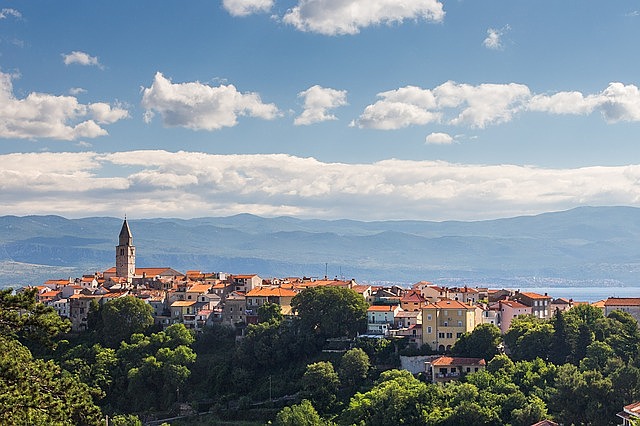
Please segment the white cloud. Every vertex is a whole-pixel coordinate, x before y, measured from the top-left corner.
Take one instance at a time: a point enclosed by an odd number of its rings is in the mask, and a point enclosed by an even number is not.
[[[88,106],[89,110],[96,121],[101,124],[110,124],[129,117],[129,114],[127,110],[119,105],[113,107],[106,103],[93,103]]]
[[[329,88],[325,88],[318,85],[314,85],[308,89],[298,94],[298,97],[304,98],[304,111],[294,121],[294,125],[306,125],[329,120],[336,120],[335,115],[329,114],[327,111],[347,104],[346,98],[348,93],[344,90],[338,90]]]
[[[538,95],[533,97],[528,106],[529,110],[546,112],[554,114],[564,114],[587,115],[595,111],[600,112],[605,120],[610,123],[615,123],[621,121],[640,121],[640,89],[634,85],[625,85],[619,82],[613,82],[600,93],[586,96],[579,92],[559,92],[553,95]]]
[[[513,115],[522,109],[523,102],[527,101],[531,95],[527,86],[515,83],[505,84],[483,84],[476,86],[465,84],[459,84],[449,81],[436,88],[434,92],[439,105],[443,107],[462,108],[458,116],[450,120],[450,124],[457,125],[462,124],[482,128],[490,124],[496,124],[510,121]]]
[[[3,195],[0,214],[113,215],[127,205],[135,205],[138,217],[186,217],[217,216],[248,212],[267,216],[292,215],[303,217],[374,219],[450,219],[471,220],[566,209],[581,205],[640,205],[640,165],[562,169],[547,169],[528,166],[455,164],[438,161],[410,161],[390,159],[369,164],[325,163],[312,158],[302,158],[282,154],[260,155],[217,155],[192,152],[133,151],[104,154],[87,152],[75,153],[0,154],[0,190]]]
[[[20,18],[22,17],[21,13],[18,10],[10,8],[4,8],[0,10],[0,19],[5,19],[9,17]]]
[[[73,88],[69,89],[69,94],[74,95],[84,94],[87,93],[87,90],[83,88],[75,87],[77,88]]]
[[[439,144],[443,145],[450,144],[454,142],[454,138],[448,134],[446,133],[441,133],[436,132],[429,134],[426,138],[426,143],[429,144]]]
[[[640,91],[636,85],[627,85],[617,82],[615,83],[610,83],[608,87],[602,92],[601,97],[602,102],[599,106],[600,110],[607,121],[612,123],[620,121],[640,121]]]
[[[49,138],[65,140],[75,140],[81,138],[92,138],[107,135],[107,131],[98,124],[110,124],[121,119],[128,117],[128,112],[118,106],[112,107],[106,103],[82,104],[73,96],[57,96],[49,94],[33,92],[28,94],[26,98],[18,99],[13,95],[12,75],[0,72],[0,138],[17,138],[26,139]]]
[[[499,29],[491,28],[487,29],[487,37],[484,39],[483,44],[486,48],[494,50],[500,50],[504,48],[503,41],[502,43],[502,38],[506,32],[510,31],[510,27],[511,26],[507,25]]]
[[[275,0],[223,0],[222,4],[225,10],[226,10],[233,16],[246,16],[252,14],[269,12],[273,6]]]
[[[396,129],[414,125],[422,125],[432,122],[444,121],[453,125],[465,125],[482,128],[488,125],[509,121],[515,113],[522,109],[523,103],[530,95],[529,89],[523,85],[513,83],[509,84],[485,84],[474,86],[449,81],[431,90],[410,86],[393,91],[379,93],[380,101],[368,106],[355,123],[361,128]],[[456,116],[445,117],[453,109],[459,111]]]
[[[414,0],[410,1],[398,0],[299,0],[297,4],[284,15],[283,21],[302,31],[331,35],[357,34],[361,29],[374,25],[400,23],[406,20],[421,20],[439,22],[443,20],[445,14],[442,3],[436,0]]]
[[[532,98],[528,104],[528,108],[533,111],[540,111],[555,114],[574,114],[578,115],[589,114],[598,106],[598,98],[594,96],[589,96],[585,97],[582,93],[574,91],[572,92],[559,92],[550,96],[544,95],[537,95]]]
[[[74,51],[69,54],[62,54],[63,60],[65,65],[77,64],[85,66],[96,66],[102,68],[102,66],[99,62],[98,58],[90,55],[84,52],[78,51]]]
[[[554,115],[568,114],[585,115],[598,111],[609,124],[624,121],[640,122],[640,90],[637,86],[614,82],[600,93],[586,95],[577,91],[534,95],[526,85],[513,83],[505,84],[481,84],[476,86],[448,81],[433,89],[424,89],[413,86],[407,86],[396,90],[378,93],[380,100],[366,107],[360,117],[350,124],[363,128],[384,129],[398,129],[414,125],[423,125],[433,122],[444,123],[449,125],[479,128],[511,121],[516,114],[527,111],[543,112]]]
[[[232,85],[222,85],[214,87],[198,82],[178,83],[174,84],[157,71],[151,87],[143,89],[142,106],[146,109],[145,120],[150,121],[156,113],[160,114],[164,125],[170,127],[180,126],[196,130],[215,130],[236,125],[239,116],[247,116],[260,118],[268,120],[274,119],[280,115],[277,107],[273,104],[266,104],[262,102],[259,95],[255,93],[241,93]]]

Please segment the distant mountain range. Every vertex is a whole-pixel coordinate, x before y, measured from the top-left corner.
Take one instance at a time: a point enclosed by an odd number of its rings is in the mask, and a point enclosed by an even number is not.
[[[218,218],[129,220],[137,252],[137,267],[170,267],[182,271],[193,269],[209,272],[256,273],[263,277],[305,276],[354,278],[360,282],[408,284],[422,280],[452,285],[553,286],[640,286],[640,209],[628,207],[581,207],[569,211],[474,222],[385,221],[367,222],[348,220],[306,220],[287,217],[265,218],[246,214]],[[68,219],[57,216],[0,216],[0,287],[38,284],[49,278],[61,278],[106,270],[115,264],[115,248],[123,219],[103,217]]]

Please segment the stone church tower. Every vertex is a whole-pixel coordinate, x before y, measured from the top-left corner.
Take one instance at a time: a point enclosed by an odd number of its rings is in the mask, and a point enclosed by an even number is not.
[[[131,282],[135,274],[135,247],[133,244],[133,238],[129,226],[125,217],[119,236],[119,244],[116,248],[116,277],[126,278],[128,282]]]

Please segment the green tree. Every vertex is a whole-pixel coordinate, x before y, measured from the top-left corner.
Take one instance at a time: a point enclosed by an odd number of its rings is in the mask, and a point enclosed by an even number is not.
[[[105,348],[98,344],[90,345],[79,345],[66,351],[63,356],[61,362],[61,366],[68,371],[72,372],[80,381],[87,384],[91,389],[93,397],[98,400],[104,398],[110,390],[113,382],[113,378],[116,373],[117,359],[115,350],[110,348]]]
[[[297,312],[302,332],[312,333],[323,338],[348,336],[352,337],[366,329],[366,313],[369,306],[360,294],[348,288],[328,286],[306,288],[292,299],[292,309]]]
[[[441,388],[434,385],[428,385],[416,379],[407,370],[390,370],[382,373],[375,386],[366,393],[356,393],[351,399],[348,407],[339,415],[338,424],[381,426],[410,425],[421,425],[428,424],[428,417],[440,418],[444,415],[440,412],[446,405]]]
[[[585,353],[587,353],[580,363],[580,368],[582,371],[591,370],[604,370],[609,360],[616,356],[612,348],[607,343],[596,341],[587,346]]]
[[[320,416],[311,403],[305,399],[299,404],[288,407],[284,407],[277,415],[274,424],[277,426],[322,426],[324,423]]]
[[[125,296],[108,301],[103,305],[102,310],[103,342],[108,346],[115,348],[123,341],[128,340],[132,334],[146,332],[153,324],[153,309],[149,304],[142,300],[132,296]]]
[[[616,354],[626,362],[628,362],[638,357],[640,341],[640,330],[637,322],[629,313],[617,310],[615,310],[608,315],[605,321],[607,325],[607,332],[606,343],[613,349]]]
[[[448,426],[464,425],[467,426],[487,426],[499,424],[499,418],[496,412],[491,407],[483,406],[475,402],[466,401],[455,407],[451,415],[444,424]]]
[[[69,321],[61,319],[52,307],[36,302],[36,289],[26,289],[15,294],[11,288],[0,290],[0,335],[18,339],[24,343],[35,343],[55,347],[55,340],[60,334],[68,331],[71,325]]]
[[[589,370],[581,373],[573,364],[566,364],[558,367],[554,393],[550,401],[550,406],[566,424],[611,425],[617,424],[615,413],[620,409],[612,404],[615,394],[611,380],[604,377],[599,371]]]
[[[553,327],[553,335],[550,353],[549,355],[550,361],[556,364],[563,364],[567,362],[571,354],[574,343],[570,337],[570,331],[568,328],[564,313],[557,308],[551,322]]]
[[[532,360],[536,358],[548,359],[549,357],[553,335],[553,326],[546,321],[530,315],[516,317],[504,337],[504,341],[507,348],[514,360]]]
[[[121,412],[142,411],[153,408],[164,408],[178,400],[180,392],[184,393],[185,384],[191,373],[189,367],[196,361],[196,355],[190,346],[194,341],[192,333],[182,324],[173,324],[163,331],[146,336],[142,334],[133,334],[129,343],[123,341],[116,353],[119,373],[114,379],[111,392],[105,400]]]
[[[369,357],[364,350],[357,348],[353,348],[343,354],[338,370],[339,376],[343,384],[352,387],[365,380],[371,366]]]
[[[301,382],[304,397],[310,400],[314,407],[316,407],[320,413],[328,413],[333,407],[337,399],[336,395],[340,384],[339,376],[335,371],[333,366],[330,362],[320,361],[307,366]]]
[[[451,352],[456,356],[482,358],[488,361],[498,354],[498,348],[501,342],[501,332],[499,328],[492,324],[479,324],[472,332],[463,334],[454,345]]]
[[[515,364],[507,355],[501,354],[496,356],[488,362],[487,367],[487,371],[488,371],[495,375],[504,375],[511,376],[515,368]]]
[[[109,419],[109,426],[142,426],[143,424],[141,420],[135,415],[131,414],[123,414],[117,415]]]
[[[530,426],[546,418],[547,416],[547,408],[545,403],[541,399],[534,395],[529,400],[526,405],[521,408],[514,409],[511,414],[512,422],[512,426]]]
[[[283,320],[283,316],[280,304],[272,303],[265,303],[259,307],[257,312],[258,318],[258,322],[261,323],[265,322],[272,323],[279,323]]]
[[[0,381],[0,424],[13,425],[77,424],[82,425],[101,425],[101,411],[93,402],[88,387],[74,376],[61,369],[52,361],[45,361],[33,358],[29,350],[16,340],[1,336],[0,341],[0,371],[2,375]]]

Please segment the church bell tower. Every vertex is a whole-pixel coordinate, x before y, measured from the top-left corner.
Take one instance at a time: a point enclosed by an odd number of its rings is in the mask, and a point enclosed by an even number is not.
[[[116,248],[116,277],[126,278],[128,282],[131,282],[135,274],[135,247],[133,244],[133,238],[129,226],[125,217],[119,236],[119,244]]]

